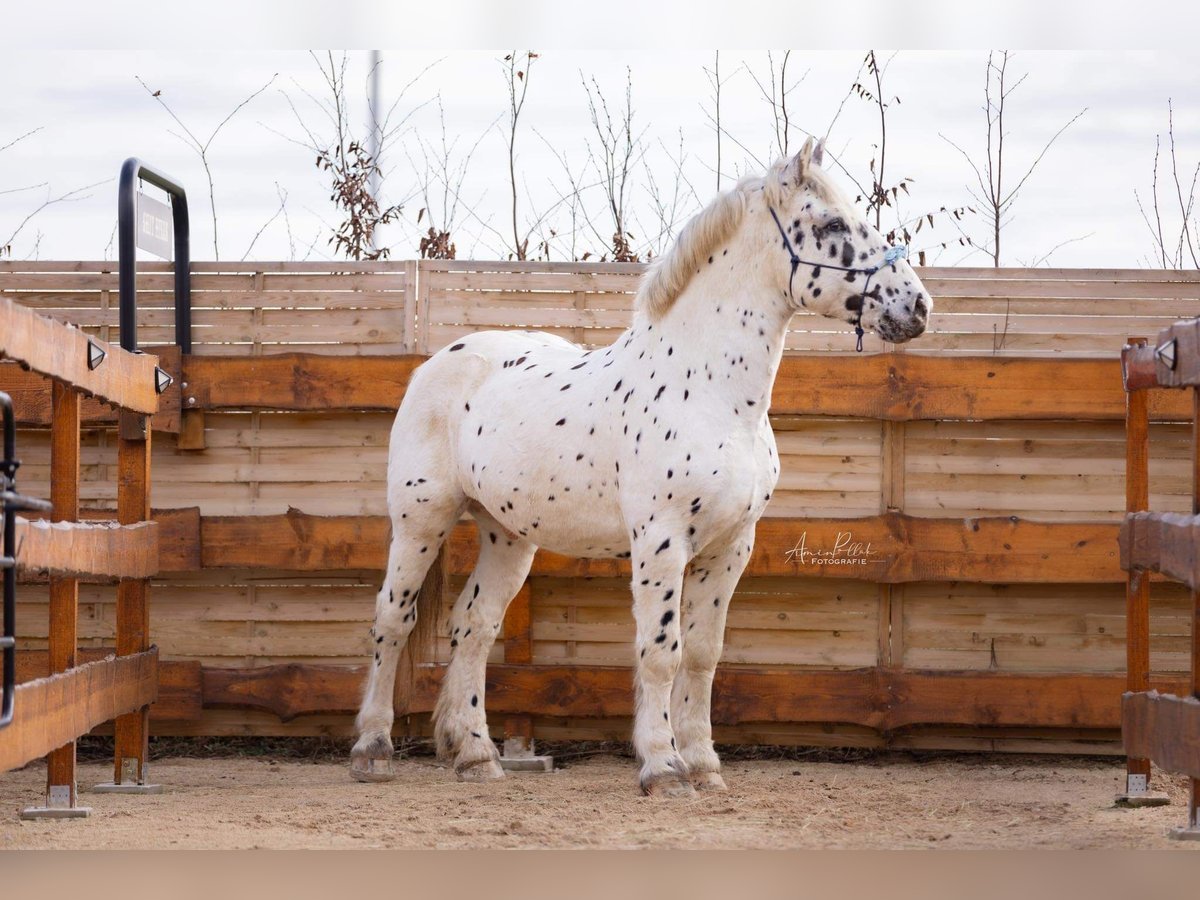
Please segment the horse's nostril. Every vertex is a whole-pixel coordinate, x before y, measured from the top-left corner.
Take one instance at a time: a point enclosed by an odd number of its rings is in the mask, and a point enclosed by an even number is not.
[[[928,316],[928,306],[923,296],[919,295],[914,302],[914,313],[917,318],[924,319]]]

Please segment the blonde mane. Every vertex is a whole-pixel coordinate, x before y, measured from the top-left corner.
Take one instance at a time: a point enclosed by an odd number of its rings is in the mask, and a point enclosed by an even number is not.
[[[717,247],[728,240],[741,224],[746,206],[746,193],[753,188],[762,186],[764,179],[760,177],[743,178],[732,190],[723,193],[687,223],[669,250],[653,261],[641,280],[635,302],[635,310],[646,314],[655,322],[668,312],[703,262]]]

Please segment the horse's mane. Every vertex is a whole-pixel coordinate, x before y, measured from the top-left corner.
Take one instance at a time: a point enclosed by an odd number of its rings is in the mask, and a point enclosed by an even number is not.
[[[721,194],[686,224],[669,250],[653,261],[641,280],[635,302],[635,309],[648,315],[653,322],[667,313],[702,263],[718,246],[728,240],[740,225],[745,211],[747,191],[762,186],[764,179],[760,177],[743,178],[733,189]]]

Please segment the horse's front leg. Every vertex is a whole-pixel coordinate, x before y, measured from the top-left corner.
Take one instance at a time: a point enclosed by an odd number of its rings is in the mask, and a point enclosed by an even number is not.
[[[635,541],[632,554],[634,611],[636,623],[636,645],[638,656],[636,671],[637,698],[634,731],[634,746],[641,764],[640,783],[643,792],[651,796],[668,797],[691,796],[694,792],[688,779],[687,768],[677,749],[670,718],[671,690],[681,658],[680,605],[687,556],[684,537],[659,529],[650,529]]]
[[[754,531],[752,526],[717,552],[704,554],[695,558],[685,580],[683,606],[683,654],[680,668],[675,678],[672,695],[672,715],[681,756],[688,767],[692,784],[700,790],[725,790],[725,784],[720,773],[720,761],[713,747],[711,723],[711,692],[714,675],[723,647],[725,623],[732,595],[748,562],[753,545]]]

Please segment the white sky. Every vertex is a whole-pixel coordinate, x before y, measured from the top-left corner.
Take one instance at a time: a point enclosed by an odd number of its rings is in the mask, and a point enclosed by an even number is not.
[[[15,258],[94,259],[114,256],[115,176],[123,158],[135,154],[184,182],[192,205],[194,259],[214,258],[205,174],[195,153],[168,132],[177,126],[134,78],[140,75],[196,134],[206,134],[243,99],[278,73],[273,85],[238,114],[210,147],[222,259],[240,259],[280,205],[276,185],[287,193],[287,222],[281,215],[266,226],[250,256],[259,259],[328,258],[327,225],[337,220],[311,153],[278,134],[301,137],[285,92],[313,124],[319,116],[302,90],[319,91],[317,66],[305,51],[20,51],[0,54],[0,147],[29,130],[41,130],[0,154],[0,245],[46,197],[102,181],[77,201],[53,205],[32,218],[12,243]],[[1189,175],[1200,158],[1200,75],[1192,53],[1171,51],[1017,52],[1009,71],[1030,74],[1009,101],[1007,124],[1010,173],[1022,172],[1047,139],[1079,110],[1088,110],[1055,144],[1023,190],[1004,240],[1003,262],[1026,265],[1067,240],[1048,260],[1055,266],[1121,267],[1146,264],[1151,245],[1133,196],[1149,190],[1155,133],[1165,132],[1168,97],[1174,98],[1176,141]],[[704,203],[715,191],[715,135],[704,110],[712,105],[704,67],[712,65],[712,51],[542,51],[533,71],[517,152],[524,218],[545,209],[561,191],[565,175],[548,144],[578,167],[584,163],[591,132],[581,75],[596,78],[612,103],[620,103],[626,66],[632,71],[636,130],[645,129],[645,166],[635,171],[630,204],[635,220],[630,229],[642,244],[656,231],[647,190],[647,172],[668,188],[674,179],[666,148],[676,153],[682,129],[686,178]],[[405,203],[404,223],[384,233],[394,259],[416,257],[417,175],[409,158],[421,160],[420,142],[440,139],[435,97],[440,95],[449,136],[461,151],[480,141],[466,177],[455,237],[460,257],[505,258],[509,191],[504,137],[492,122],[506,116],[507,88],[498,60],[508,51],[383,51],[383,102],[391,103],[403,85],[432,63],[400,103],[401,114],[419,108],[386,157],[385,200]],[[948,52],[902,51],[891,61],[884,87],[902,101],[889,112],[887,179],[914,178],[905,216],[971,202],[965,187],[974,177],[963,158],[938,136],[943,133],[982,159],[985,50]],[[767,52],[722,51],[722,73],[730,76],[722,100],[726,178],[759,169],[738,141],[766,163],[772,155],[773,122],[746,68],[765,76]],[[809,74],[788,98],[796,125],[823,133],[846,94],[865,51],[793,51],[788,73]],[[834,130],[829,145],[863,181],[878,131],[874,107],[852,96]],[[366,125],[366,51],[353,51],[347,81],[355,126]],[[585,207],[601,235],[611,234],[597,190],[585,192]],[[956,248],[940,256],[941,264],[988,262]],[[915,249],[955,236],[942,228],[916,237]],[[593,233],[578,234],[577,253],[603,251]],[[561,236],[571,231],[564,206],[551,219]],[[552,251],[556,259],[569,252],[564,236]],[[982,233],[984,222],[976,217],[965,228]],[[798,129],[790,135],[794,150],[804,137]]]

